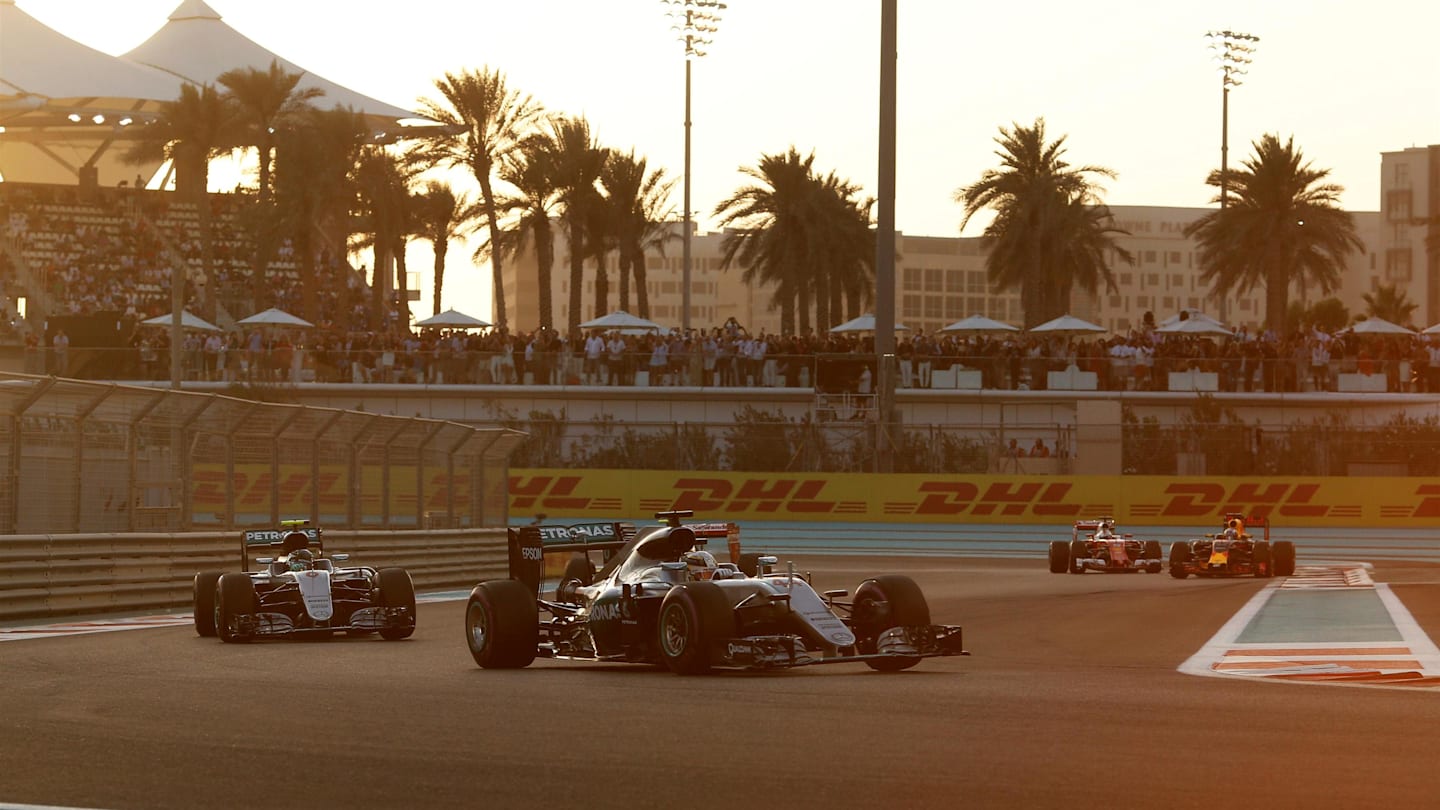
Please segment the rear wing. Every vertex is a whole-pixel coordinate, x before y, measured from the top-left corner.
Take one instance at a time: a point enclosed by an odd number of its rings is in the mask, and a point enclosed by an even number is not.
[[[538,594],[541,582],[547,575],[558,576],[563,572],[564,562],[551,556],[596,552],[601,554],[602,565],[636,536],[637,526],[628,522],[599,522],[569,525],[532,525],[508,529],[508,556],[510,577],[523,582]],[[695,533],[696,545],[705,546],[711,540],[725,538],[732,562],[738,562],[740,553],[739,529],[738,524],[726,522],[691,523],[681,524],[680,519],[692,515],[690,511],[657,513],[655,517],[672,526],[684,525]]]
[[[320,528],[299,525],[277,529],[245,530],[242,534],[240,549],[240,562],[242,571],[249,572],[251,563],[250,552],[259,546],[278,554],[284,537],[295,531],[304,531],[309,541],[309,546],[323,552],[323,545]]]
[[[1113,530],[1115,522],[1113,518],[1107,517],[1103,517],[1096,519],[1075,521],[1072,531],[1072,539],[1079,539],[1082,532],[1089,532],[1093,534],[1100,528],[1102,524],[1108,522]],[[1130,537],[1133,535],[1117,532],[1116,537]]]
[[[1255,514],[1247,515],[1243,513],[1225,513],[1224,522],[1224,528],[1235,528],[1238,534],[1245,535],[1255,528],[1263,529],[1263,539],[1268,542],[1270,538],[1270,527],[1267,516]]]
[[[586,553],[599,550],[607,559],[634,537],[637,528],[632,524],[621,522],[602,522],[571,525],[533,525],[507,529],[510,577],[524,583],[537,593],[545,572],[546,556],[553,554]]]

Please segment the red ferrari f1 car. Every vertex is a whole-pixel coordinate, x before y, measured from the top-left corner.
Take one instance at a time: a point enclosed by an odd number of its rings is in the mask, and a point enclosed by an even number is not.
[[[1096,520],[1082,520],[1074,523],[1071,542],[1055,541],[1049,544],[1049,569],[1051,573],[1068,573],[1081,574],[1088,570],[1110,573],[1144,571],[1150,573],[1160,573],[1163,569],[1163,561],[1159,542],[1137,540],[1133,535],[1116,532],[1114,518],[1104,517]]]

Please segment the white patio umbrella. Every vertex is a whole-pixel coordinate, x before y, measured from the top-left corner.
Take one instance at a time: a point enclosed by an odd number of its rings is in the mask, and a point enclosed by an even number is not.
[[[591,329],[618,330],[622,332],[632,333],[657,332],[663,331],[663,327],[657,323],[631,314],[622,310],[617,310],[604,316],[579,324],[580,328]]]
[[[1167,331],[1167,327],[1173,327],[1184,322],[1199,320],[1204,321],[1223,326],[1222,322],[1197,309],[1186,309],[1181,312],[1187,316],[1183,321],[1179,313],[1168,318],[1159,325],[1157,331],[1163,332]]]
[[[1421,334],[1430,335],[1435,335],[1440,334],[1440,322],[1421,331]]]
[[[1174,322],[1156,329],[1158,333],[1168,335],[1208,336],[1221,336],[1228,337],[1233,336],[1233,331],[1221,323],[1208,318],[1193,317],[1187,320]]]
[[[1407,327],[1390,322],[1380,318],[1373,317],[1357,322],[1343,331],[1355,334],[1384,335],[1416,335],[1415,331]]]
[[[414,326],[425,327],[445,327],[461,329],[477,329],[491,327],[490,323],[450,308],[440,313],[416,322]]]
[[[216,332],[221,331],[219,327],[185,310],[181,310],[181,326],[185,329]],[[173,312],[142,321],[140,325],[149,326],[172,327]]]
[[[311,327],[315,325],[280,309],[274,307],[240,320],[236,323],[243,325],[253,325],[299,327]]]
[[[1029,332],[1046,336],[1064,337],[1103,333],[1109,331],[1104,327],[1100,326],[1067,314],[1029,329]]]
[[[876,327],[876,317],[872,314],[866,314],[831,328],[829,331],[833,333],[856,332],[874,332]],[[910,331],[909,327],[897,322],[894,326],[895,331]]]
[[[943,333],[962,335],[974,335],[1016,332],[1020,331],[1019,327],[976,314],[962,319],[943,327],[939,331]]]

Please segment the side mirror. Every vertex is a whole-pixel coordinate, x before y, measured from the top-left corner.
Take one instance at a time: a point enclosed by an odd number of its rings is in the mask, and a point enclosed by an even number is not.
[[[823,596],[828,600],[846,597],[849,591],[842,589],[837,590],[828,590],[823,592]]]
[[[265,556],[267,557],[259,557],[255,558],[255,563],[262,565],[267,565],[275,561],[277,559],[274,557]]]
[[[339,562],[344,562],[350,560],[350,555],[347,553],[336,553],[329,556],[332,561]]]

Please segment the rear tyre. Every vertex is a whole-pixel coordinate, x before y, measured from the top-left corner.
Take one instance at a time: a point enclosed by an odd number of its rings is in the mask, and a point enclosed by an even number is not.
[[[1253,559],[1254,577],[1267,578],[1274,576],[1272,548],[1268,543],[1262,541],[1255,544],[1252,553]]]
[[[535,597],[526,584],[516,580],[493,580],[479,583],[472,591],[466,608],[466,640],[473,659],[482,668],[506,669],[527,667],[536,658],[539,634],[539,623]]]
[[[251,634],[238,632],[234,629],[237,617],[257,613],[257,599],[253,583],[248,574],[236,572],[223,574],[217,581],[215,601],[214,621],[217,634],[222,641],[228,643],[248,643],[252,638]]]
[[[566,602],[574,602],[578,601],[575,594],[575,587],[591,585],[593,581],[594,569],[586,555],[575,553],[568,560],[556,589],[555,601]]]
[[[759,570],[759,558],[763,555],[756,553],[742,553],[737,560],[737,566],[742,573],[751,578],[758,576]]]
[[[1186,579],[1189,574],[1185,567],[1191,559],[1191,548],[1186,542],[1176,542],[1171,545],[1169,559],[1169,574],[1176,579]]]
[[[215,605],[217,584],[223,572],[214,571],[196,573],[193,583],[193,622],[197,634],[202,637],[216,637]]]
[[[876,645],[878,636],[890,628],[910,626],[929,626],[931,622],[928,604],[918,585],[907,576],[888,575],[865,580],[856,588],[853,605],[853,621],[858,638],[857,647],[862,654],[874,654],[878,652]],[[920,657],[892,656],[865,660],[868,666],[876,671],[890,672],[908,669],[919,663]]]
[[[1275,574],[1281,576],[1290,576],[1294,574],[1296,565],[1296,551],[1293,541],[1276,541],[1273,545],[1272,556]]]
[[[1066,572],[1069,566],[1069,548],[1068,543],[1061,541],[1054,541],[1049,544],[1048,554],[1049,562],[1049,569],[1051,573],[1061,574]]]
[[[410,637],[416,630],[416,598],[412,579],[404,568],[385,568],[377,571],[377,584],[379,591],[379,604],[382,608],[407,609],[406,618],[402,624],[380,628],[378,632],[384,640],[398,640]]]
[[[674,673],[684,675],[704,674],[710,670],[719,645],[733,637],[736,631],[734,613],[720,586],[712,582],[687,582],[676,586],[667,593],[661,605],[657,624],[658,646],[663,662]]]
[[[1084,541],[1080,540],[1074,540],[1069,545],[1069,573],[1076,574],[1083,574],[1085,571],[1084,564],[1078,561],[1089,557],[1089,551]]]

